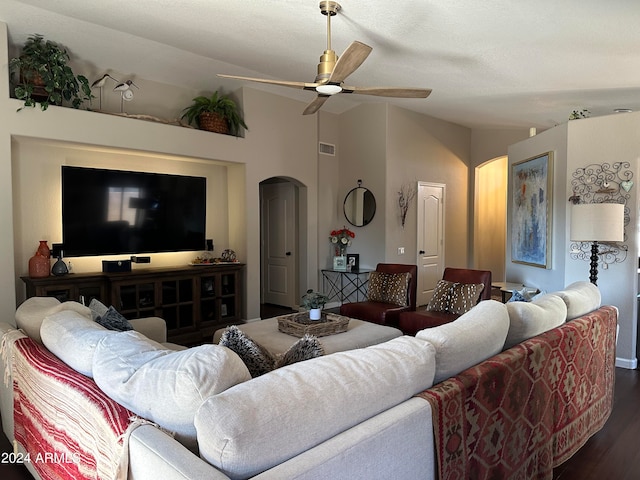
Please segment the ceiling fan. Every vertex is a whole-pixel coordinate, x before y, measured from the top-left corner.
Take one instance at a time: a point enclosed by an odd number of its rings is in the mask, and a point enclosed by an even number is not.
[[[317,92],[317,97],[304,110],[303,115],[312,114],[318,111],[330,96],[340,93],[349,93],[400,98],[426,98],[431,93],[431,89],[390,87],[366,87],[346,86],[343,82],[350,75],[363,63],[372,51],[372,47],[358,41],[351,43],[339,58],[331,47],[331,17],[336,15],[341,7],[336,1],[321,1],[319,5],[322,14],[327,17],[327,48],[321,57],[317,69],[317,75],[313,83],[264,79],[230,75],[218,74],[219,77],[229,78],[276,85]]]

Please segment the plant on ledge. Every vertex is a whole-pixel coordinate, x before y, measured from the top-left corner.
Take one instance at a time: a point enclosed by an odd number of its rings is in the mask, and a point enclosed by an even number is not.
[[[61,105],[65,102],[70,102],[74,108],[79,108],[85,100],[90,100],[94,97],[87,78],[82,75],[76,75],[68,65],[70,58],[67,50],[49,40],[45,41],[42,35],[36,34],[28,38],[19,57],[12,58],[9,63],[9,67],[12,84],[15,85],[14,92],[16,98],[24,101],[24,105],[18,111],[25,107],[35,107],[36,103],[40,103],[41,110],[46,110],[50,104]],[[14,80],[14,75],[18,75],[18,81]]]
[[[214,132],[239,136],[240,126],[248,130],[248,128],[239,112],[236,104],[232,99],[225,95],[221,95],[216,90],[211,97],[199,96],[193,99],[193,104],[183,110],[183,114],[181,118],[186,118],[189,124],[194,124],[200,129]]]

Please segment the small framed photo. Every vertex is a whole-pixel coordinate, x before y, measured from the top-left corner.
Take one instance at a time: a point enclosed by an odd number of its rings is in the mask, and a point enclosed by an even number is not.
[[[349,271],[358,271],[359,269],[359,254],[348,254],[346,255],[347,259],[347,267]]]
[[[333,270],[340,271],[346,271],[347,269],[346,261],[346,257],[344,256],[335,256],[333,259]]]

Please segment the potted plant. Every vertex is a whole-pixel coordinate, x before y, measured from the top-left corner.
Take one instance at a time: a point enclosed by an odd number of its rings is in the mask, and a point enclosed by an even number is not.
[[[70,102],[74,108],[79,108],[83,101],[93,98],[88,80],[84,75],[76,75],[68,65],[70,58],[67,50],[49,40],[45,41],[42,35],[36,34],[29,37],[25,43],[21,55],[10,60],[9,67],[16,98],[24,101],[24,106],[19,109],[29,106],[34,107],[38,101],[42,110],[46,110],[50,104],[62,105],[64,101]],[[13,80],[16,74],[19,74],[17,82]]]
[[[181,118],[186,118],[189,124],[195,124],[198,128],[209,131],[226,134],[239,135],[240,127],[248,129],[238,110],[236,103],[226,95],[222,95],[216,90],[211,97],[199,96],[193,99],[193,104],[183,110],[183,114]]]
[[[321,317],[321,311],[324,306],[329,300],[328,296],[318,292],[314,292],[311,288],[302,297],[303,306],[309,311],[310,320],[319,320]]]

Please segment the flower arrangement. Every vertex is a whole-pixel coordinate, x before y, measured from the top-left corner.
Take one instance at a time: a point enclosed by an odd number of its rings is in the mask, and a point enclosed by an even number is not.
[[[331,243],[336,246],[336,255],[342,254],[346,248],[351,245],[352,241],[355,237],[355,233],[345,227],[339,230],[335,230],[331,231],[329,239]]]

